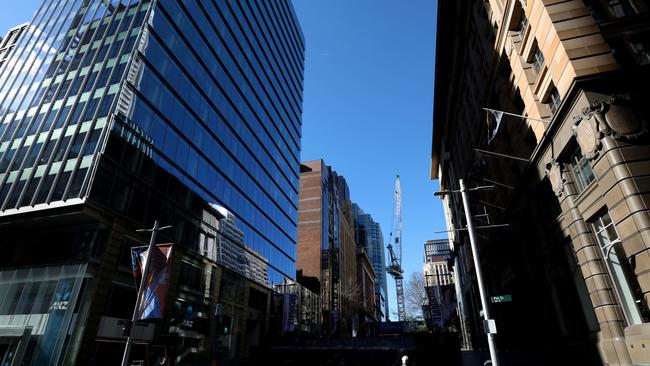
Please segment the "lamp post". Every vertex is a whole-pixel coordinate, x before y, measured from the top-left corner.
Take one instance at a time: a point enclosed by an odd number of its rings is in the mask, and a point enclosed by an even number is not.
[[[139,232],[143,232],[147,231],[151,232],[150,240],[147,251],[148,255],[146,257],[143,265],[142,276],[140,280],[140,283],[137,294],[136,301],[129,329],[125,347],[121,364],[123,366],[127,366],[129,360],[132,343],[134,324],[137,320],[139,307],[140,307],[143,289],[147,277],[150,269],[149,264],[152,252],[155,245],[156,238],[158,231],[170,228],[173,226],[169,226],[159,227],[159,220],[155,220],[153,229],[146,229],[136,230]]]
[[[492,366],[498,366],[498,362],[496,344],[495,340],[496,328],[494,320],[490,318],[490,314],[486,292],[477,248],[475,238],[475,230],[469,202],[468,192],[493,188],[495,186],[482,186],[469,189],[465,186],[464,178],[459,180],[460,190],[445,191],[441,192],[436,192],[435,195],[438,196],[454,193],[461,193],[467,224],[467,230],[469,237],[471,249],[479,290],[480,299],[483,309],[484,325],[484,329],[487,334],[488,344]],[[495,227],[502,225],[492,225]]]

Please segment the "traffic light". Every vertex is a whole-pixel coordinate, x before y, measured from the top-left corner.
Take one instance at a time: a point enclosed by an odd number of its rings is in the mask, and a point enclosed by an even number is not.
[[[131,335],[131,330],[133,325],[133,321],[129,320],[126,320],[123,325],[123,336],[128,337]]]
[[[221,328],[221,333],[224,335],[229,335],[231,332],[231,328],[232,318],[228,316],[224,316],[222,317]]]

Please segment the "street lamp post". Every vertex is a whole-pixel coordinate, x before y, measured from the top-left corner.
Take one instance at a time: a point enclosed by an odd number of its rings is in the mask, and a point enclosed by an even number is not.
[[[476,246],[473,219],[472,219],[467,190],[463,179],[459,180],[463,203],[466,219],[471,248],[477,279],[479,289],[479,293],[483,310],[485,328],[487,334],[489,351],[492,362],[492,366],[498,366],[498,363],[496,347],[494,335],[496,333],[496,329],[492,325],[494,324],[494,320],[490,318],[490,314],[484,282],[482,274],[481,266],[478,255],[478,250]]]
[[[145,259],[143,266],[142,275],[138,289],[135,306],[130,324],[130,329],[129,329],[125,347],[121,364],[123,366],[127,366],[129,359],[132,345],[133,333],[138,314],[138,310],[140,307],[143,290],[150,268],[149,269],[149,264],[155,244],[157,233],[162,230],[170,228],[173,226],[168,226],[160,227],[158,220],[155,220],[153,229],[146,229],[136,230],[139,232],[151,232],[150,240],[147,251],[148,254]]]
[[[484,329],[487,334],[488,344],[492,366],[498,366],[498,362],[495,338],[496,330],[494,319],[491,319],[485,287],[475,238],[476,234],[470,207],[468,193],[471,189],[473,191],[493,188],[493,186],[485,186],[468,189],[465,185],[464,179],[459,179],[460,190],[438,192],[434,195],[443,195],[453,193],[461,193],[467,224],[467,229],[469,236],[471,249],[479,290],[479,295],[483,309],[484,325]],[[508,225],[490,225],[480,228],[499,227]]]

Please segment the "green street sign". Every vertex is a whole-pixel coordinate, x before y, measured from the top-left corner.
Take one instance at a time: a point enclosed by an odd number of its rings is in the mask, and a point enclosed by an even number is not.
[[[496,303],[511,302],[512,300],[512,296],[510,295],[502,295],[498,296],[495,296],[491,297],[491,301],[492,303]]]

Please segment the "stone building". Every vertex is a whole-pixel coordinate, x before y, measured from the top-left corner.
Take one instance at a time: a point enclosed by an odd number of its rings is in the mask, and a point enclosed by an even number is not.
[[[471,186],[494,185],[495,189],[471,194],[471,205],[477,224],[510,224],[507,228],[479,230],[478,246],[489,296],[512,294],[512,302],[489,305],[498,327],[498,344],[501,351],[516,350],[547,364],[567,363],[625,365],[650,363],[650,352],[644,347],[650,339],[648,304],[650,300],[650,160],[648,141],[648,113],[642,104],[650,98],[648,92],[650,24],[647,1],[524,1],[439,2],[431,178],[439,179],[442,190],[458,189],[461,177]],[[469,335],[466,348],[484,348],[485,337],[480,328],[480,306],[467,234],[460,232],[450,234],[460,288],[459,300],[465,299]],[[461,198],[453,194],[442,198],[450,230],[465,227]],[[488,144],[484,107],[505,112],[495,138]]]

